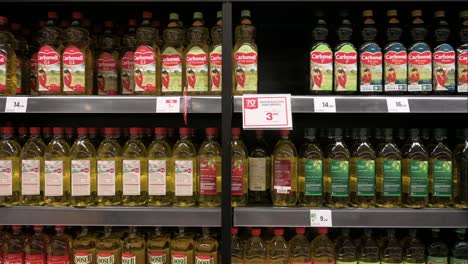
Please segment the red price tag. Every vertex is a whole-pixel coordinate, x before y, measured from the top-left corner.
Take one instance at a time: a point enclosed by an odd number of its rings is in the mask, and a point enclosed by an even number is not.
[[[244,95],[242,99],[243,127],[245,129],[292,129],[291,97],[290,94],[275,94],[273,95],[264,94],[260,95]]]

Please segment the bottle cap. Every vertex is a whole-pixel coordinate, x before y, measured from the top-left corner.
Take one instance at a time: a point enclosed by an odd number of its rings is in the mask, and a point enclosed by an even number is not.
[[[82,19],[82,13],[80,12],[75,12],[77,11],[73,12],[72,13],[72,19],[76,19],[77,20]]]
[[[62,231],[66,228],[63,226],[55,226],[55,230],[58,231]]]
[[[457,228],[456,231],[456,233],[464,235],[466,231],[464,228]]]
[[[12,230],[21,230],[22,228],[22,226],[20,225],[14,225],[10,228],[12,228]]]
[[[137,24],[137,23],[136,19],[129,19],[128,22],[128,26],[136,26]]]
[[[239,136],[241,133],[241,129],[239,128],[232,128],[231,131],[232,135],[235,136]]]
[[[335,128],[334,131],[334,135],[337,136],[342,136],[343,132],[344,131],[340,128]]]
[[[109,28],[113,28],[113,22],[111,21],[105,21],[104,23],[104,27]]]
[[[397,16],[397,10],[395,9],[390,9],[389,11],[388,9],[386,13],[387,17],[393,16]]]
[[[214,136],[218,134],[218,129],[216,128],[206,128],[205,131],[206,136]]]
[[[50,127],[43,127],[42,129],[44,134],[52,134],[52,128]]]
[[[464,18],[465,16],[465,18],[468,17],[468,10],[464,10],[460,12],[459,15],[460,18]]]
[[[78,128],[77,129],[77,134],[80,136],[84,136],[88,135],[89,131],[89,129],[85,127],[80,127]]]
[[[120,135],[121,133],[121,128],[112,128],[114,136],[115,135]]]
[[[28,132],[28,131],[27,127],[19,127],[18,129],[18,133],[21,134],[27,134]]]
[[[241,17],[249,17],[250,18],[251,17],[251,13],[250,10],[242,10],[241,13]]]
[[[366,128],[360,128],[359,131],[359,135],[362,136],[367,136],[368,134],[368,129]]]
[[[130,130],[129,131],[130,135],[134,136],[142,134],[141,133],[141,128],[136,127],[132,127],[128,129]]]
[[[414,10],[411,12],[411,16],[414,17],[422,16],[422,10]]]
[[[252,228],[251,233],[252,235],[256,236],[260,236],[261,234],[261,229],[259,228]]]
[[[71,127],[66,127],[65,130],[65,134],[68,135],[74,135],[75,133],[75,129]]]
[[[8,18],[3,16],[0,16],[0,24],[8,24]]]
[[[440,232],[440,229],[438,228],[432,228],[432,232]]]
[[[393,134],[393,130],[390,128],[385,128],[384,131],[384,136],[387,137],[391,137]]]
[[[410,135],[414,137],[417,136],[421,135],[420,134],[420,133],[419,129],[415,128],[411,128],[413,129],[410,129]]]
[[[17,23],[12,23],[11,25],[12,31],[17,31],[21,30],[21,24]]]
[[[179,129],[179,133],[182,137],[183,134],[184,136],[191,135],[191,130],[190,128],[182,127],[180,128]]]
[[[6,135],[13,135],[14,133],[14,128],[12,127],[3,127],[1,130],[2,133]]]
[[[95,127],[92,127],[88,128],[88,133],[91,135],[97,135],[98,133],[98,129]]]
[[[318,232],[320,235],[324,235],[328,234],[328,228],[324,227],[320,227],[322,228],[318,228]]]
[[[70,26],[70,22],[67,20],[62,20],[60,23],[60,27],[62,28],[66,28]]]
[[[40,21],[39,22],[39,28],[41,28],[45,26],[46,24],[46,22],[42,20]]]
[[[170,13],[169,16],[169,20],[179,20],[179,14],[177,13]]]
[[[30,127],[29,130],[30,134],[33,135],[40,135],[41,131],[41,128],[39,127]]]
[[[231,230],[231,234],[233,235],[237,235],[238,233],[238,228],[236,227],[232,227]]]
[[[167,130],[166,128],[158,127],[154,129],[154,134],[159,136],[166,135],[167,135]]]
[[[115,133],[115,128],[111,128],[107,127],[103,130],[104,135],[114,135]]]
[[[152,17],[152,13],[148,11],[144,11],[142,15],[142,18],[145,19],[151,19]]]
[[[434,17],[437,18],[445,17],[445,11],[443,10],[439,10],[434,12]]]
[[[306,128],[304,131],[305,136],[315,136],[316,134],[316,128]]]
[[[372,17],[373,15],[373,10],[365,10],[362,12],[362,16],[365,17]]]
[[[47,15],[48,19],[58,19],[58,13],[53,11],[49,11]]]
[[[301,235],[305,234],[305,228],[303,227],[298,227],[295,229],[296,233],[296,234],[300,234]]]
[[[280,137],[281,136],[288,136],[290,132],[289,130],[279,130]]]
[[[434,137],[446,137],[448,133],[447,129],[441,128],[436,128],[434,131]]]
[[[274,228],[274,234],[277,236],[283,236],[284,234],[284,229],[282,228]]]
[[[59,135],[63,135],[64,133],[64,128],[62,127],[54,127],[53,130],[53,134],[59,136]]]
[[[158,20],[153,20],[152,22],[152,26],[155,27],[159,27],[160,25],[160,21]]]
[[[203,19],[203,13],[201,12],[194,12],[193,14],[193,18],[194,20],[197,19]]]
[[[222,13],[223,15],[222,11],[217,11],[216,15],[217,19],[221,19],[222,17]]]
[[[33,230],[35,231],[39,231],[43,230],[43,226],[39,225],[34,225]]]

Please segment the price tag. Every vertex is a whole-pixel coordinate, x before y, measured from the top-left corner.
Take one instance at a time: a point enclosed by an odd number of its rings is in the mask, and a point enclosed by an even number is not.
[[[317,97],[315,98],[314,99],[314,111],[318,113],[329,112],[336,112],[336,105],[335,98],[333,97]]]
[[[310,222],[312,227],[332,227],[332,214],[331,210],[311,209],[310,212]]]
[[[180,97],[159,97],[157,98],[156,107],[156,113],[179,113],[180,111]]]
[[[387,102],[388,112],[403,112],[407,113],[410,112],[409,104],[408,102],[408,98],[404,97],[389,97],[388,99],[387,97]]]
[[[28,102],[28,98],[26,97],[7,97],[6,100],[5,108],[5,112],[21,113],[25,113],[27,109]]]
[[[291,97],[290,94],[264,94],[260,95],[243,95],[242,100],[243,126],[244,129],[292,129]]]

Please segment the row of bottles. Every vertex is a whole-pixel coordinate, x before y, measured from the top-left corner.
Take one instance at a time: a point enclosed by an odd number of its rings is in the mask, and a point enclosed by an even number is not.
[[[239,237],[237,228],[232,228],[232,250],[231,259],[233,264],[251,264],[262,263],[266,264],[309,263],[360,263],[365,264],[370,263],[374,264],[387,263],[466,263],[468,259],[468,242],[465,236],[465,229],[456,229],[454,239],[450,240],[442,238],[440,229],[432,229],[432,235],[426,242],[418,237],[418,229],[412,229],[402,236],[397,236],[396,229],[388,229],[380,233],[380,237],[375,236],[380,230],[365,229],[356,236],[351,236],[351,230],[344,228],[332,239],[327,228],[318,228],[318,234],[306,236],[306,228],[295,228],[295,233],[290,235],[289,241],[284,237],[285,229],[281,228],[267,229],[267,234],[262,236],[261,228],[251,228],[249,239],[246,231],[243,238]],[[310,243],[308,237],[312,238]],[[448,233],[447,230],[441,233]]]
[[[407,48],[403,42],[403,28],[399,21],[397,9],[387,10],[387,21],[385,30],[380,32],[380,27],[376,24],[372,10],[366,10],[362,11],[361,36],[361,44],[357,49],[353,42],[353,26],[348,17],[343,17],[336,31],[339,40],[333,50],[327,42],[328,32],[326,20],[322,17],[318,18],[312,32],[314,42],[310,51],[310,84],[307,92],[314,94],[325,94],[334,92],[338,94],[350,94],[358,92],[362,94],[431,94],[468,93],[468,10],[464,10],[459,13],[459,33],[457,39],[458,48],[452,45],[451,29],[444,11],[440,9],[434,13],[433,35],[429,46],[428,28],[423,19],[422,10],[412,10],[411,15],[412,20],[410,32],[412,41]],[[379,33],[386,36],[383,46],[379,44]]]
[[[135,227],[130,227],[126,230],[113,231],[112,227],[107,226],[102,230],[84,227],[77,233],[73,233],[71,229],[66,230],[64,226],[55,226],[55,232],[46,233],[42,226],[34,226],[32,233],[27,234],[22,232],[23,226],[11,226],[11,231],[7,233],[0,230],[0,263],[11,264],[35,263],[40,264],[53,263],[70,264],[96,263],[103,264],[214,264],[220,263],[219,244],[217,238],[218,234],[211,234],[209,228],[203,228],[201,232],[194,233],[183,227],[178,228],[178,232],[173,234],[157,226],[153,231],[146,233]]]

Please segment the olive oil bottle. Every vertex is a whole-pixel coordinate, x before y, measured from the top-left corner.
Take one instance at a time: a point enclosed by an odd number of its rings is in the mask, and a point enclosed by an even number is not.
[[[313,94],[330,94],[333,89],[333,53],[328,43],[327,44],[328,32],[327,23],[323,17],[319,17],[312,31],[312,37],[314,41],[310,51],[310,81],[308,93]]]
[[[143,235],[138,234],[137,229],[134,225],[129,228],[129,233],[127,237],[123,240],[122,245],[122,264],[146,264],[146,255],[145,253],[146,249],[146,242]]]
[[[205,264],[203,263],[218,264],[218,251],[219,245],[217,240],[213,238],[210,234],[210,229],[207,227],[202,227],[202,236],[195,241],[195,264]]]
[[[99,51],[96,58],[96,77],[97,95],[116,95],[120,94],[119,77],[118,67],[119,57],[120,56],[119,51],[119,38],[114,34],[113,30],[114,26],[112,21],[105,21],[104,26],[104,32],[99,39]]]
[[[445,15],[445,10],[437,10],[434,14],[435,21],[436,21],[434,30],[433,39],[434,48],[433,51],[433,65],[432,69],[433,73],[433,90],[435,94],[448,94],[456,92],[456,53],[454,48],[450,43],[450,26]]]
[[[30,138],[23,147],[21,153],[21,205],[38,206],[44,204],[44,186],[43,188],[44,180],[44,168],[43,164],[44,160],[44,154],[46,147],[41,137],[41,129],[38,127],[30,127]]]
[[[338,264],[357,264],[357,249],[355,244],[350,236],[350,229],[346,228],[342,228],[341,231],[341,235],[337,238],[335,242],[336,262]]]
[[[0,139],[0,182],[3,182],[0,186],[0,206],[14,206],[20,204],[21,187],[20,174],[20,162],[21,147],[14,137],[14,127],[2,127],[0,131],[2,135]]]
[[[381,254],[381,259],[382,263],[402,263],[403,259],[403,249],[400,242],[396,237],[395,234],[395,229],[387,229],[386,231],[387,235],[384,240],[382,247]]]
[[[263,129],[255,131],[256,136],[256,140],[250,152],[248,163],[249,163],[249,175],[248,179],[249,185],[249,203],[258,204],[269,204],[271,200],[270,192],[271,190],[271,161],[269,147],[266,142],[263,136]]]
[[[272,200],[274,206],[295,206],[298,198],[298,193],[297,186],[298,188],[297,169],[297,151],[293,143],[289,137],[290,130],[280,130],[279,133],[281,137],[276,144],[272,154]]]
[[[241,132],[240,128],[232,128],[232,137],[231,146],[232,150],[231,173],[231,182],[232,180],[231,195],[232,195],[231,202],[233,207],[242,206],[247,205],[248,201],[248,177],[249,173],[248,154],[247,148],[242,140],[240,136]]]
[[[362,14],[363,18],[363,24],[361,32],[363,43],[359,49],[360,61],[360,83],[359,90],[361,94],[380,94],[383,90],[383,85],[382,81],[383,71],[383,60],[381,48],[377,42],[378,36],[378,28],[375,22],[372,10],[364,10]]]
[[[222,11],[217,11],[217,20],[216,25],[212,27],[211,31],[211,35],[212,43],[210,50],[209,64],[210,83],[209,88],[210,94],[220,95],[222,90]]]
[[[184,227],[179,227],[179,231],[176,235],[171,242],[171,263],[175,263],[194,264],[194,258],[195,244],[193,239],[190,235],[186,233]]]
[[[203,207],[214,207],[222,205],[221,204],[221,147],[216,138],[217,136],[217,128],[205,128],[206,139],[201,145],[198,152],[199,172],[199,177],[198,190],[199,194],[198,199],[199,205]]]
[[[446,143],[447,135],[447,129],[434,129],[434,138],[437,143],[429,155],[429,195],[430,199],[429,203],[431,207],[449,207],[453,202],[453,196],[452,185],[453,181],[452,166],[453,157],[452,152]]]
[[[156,227],[154,232],[149,237],[147,241],[147,263],[151,264],[158,263],[169,264],[170,254],[170,243],[171,241],[170,234],[163,232],[161,227]]]
[[[1,50],[0,55],[0,95],[15,95],[17,86],[17,56],[15,52],[15,39],[13,34],[9,31],[8,26],[8,18],[0,15],[0,39],[1,37],[0,46]]]
[[[454,152],[454,161],[455,163],[453,169],[454,170],[453,193],[455,200],[455,207],[460,208],[468,208],[468,128],[466,128],[461,131],[462,136],[460,141],[457,145]]]
[[[84,263],[96,263],[96,246],[97,240],[95,236],[89,232],[88,227],[83,226],[80,233],[78,235],[72,242],[72,255],[73,253],[72,259],[73,263],[77,264]]]
[[[375,264],[379,264],[380,262],[380,252],[378,243],[377,243],[373,237],[373,234],[372,229],[368,228],[364,230],[364,233],[359,243],[358,250],[358,259],[359,263]]]
[[[310,244],[311,250],[311,257],[313,263],[335,263],[335,247],[333,243],[328,236],[329,232],[329,229],[325,227],[318,227],[318,234],[313,240]]]
[[[468,8],[459,12],[459,22],[460,20],[459,27],[459,45],[457,48],[457,63],[458,67],[457,76],[457,92],[460,94],[468,94],[468,62],[465,60],[468,55]]]
[[[357,92],[358,77],[357,74],[358,55],[355,47],[352,43],[353,30],[351,21],[346,17],[342,17],[341,22],[337,30],[337,33],[339,41],[334,50],[334,76],[335,74],[334,91],[338,94],[353,94]]]
[[[136,29],[137,21],[134,19],[130,19],[127,24],[128,28],[127,31],[122,38],[122,47],[120,61],[120,72],[119,81],[121,88],[121,92],[123,95],[135,93],[134,72],[134,54],[136,42]]]
[[[438,228],[433,228],[432,231],[432,237],[431,241],[429,245],[427,245],[427,262],[425,263],[438,264],[444,264],[449,263],[449,249],[446,243],[444,243],[443,239],[440,238],[440,229]]]
[[[122,254],[122,242],[118,235],[112,232],[112,227],[108,226],[104,226],[104,232],[103,236],[98,239],[96,246],[96,256],[97,254],[96,261],[98,263],[106,263],[121,264]]]
[[[408,264],[416,264],[425,263],[426,259],[425,254],[425,246],[423,242],[417,237],[417,229],[411,229],[410,228],[408,237],[405,238],[403,244],[403,263]]]
[[[323,189],[323,166],[324,154],[322,151],[320,146],[316,140],[316,130],[312,128],[305,129],[305,142],[301,147],[300,152],[300,159],[298,169],[298,181],[299,203],[301,206],[320,207],[324,204]]]
[[[161,76],[161,84],[162,82],[161,94],[166,95],[182,95],[185,76],[183,66],[184,36],[184,29],[180,26],[179,15],[176,13],[170,13],[169,18],[169,22],[163,33],[164,45],[162,48],[161,59],[162,63]]]

